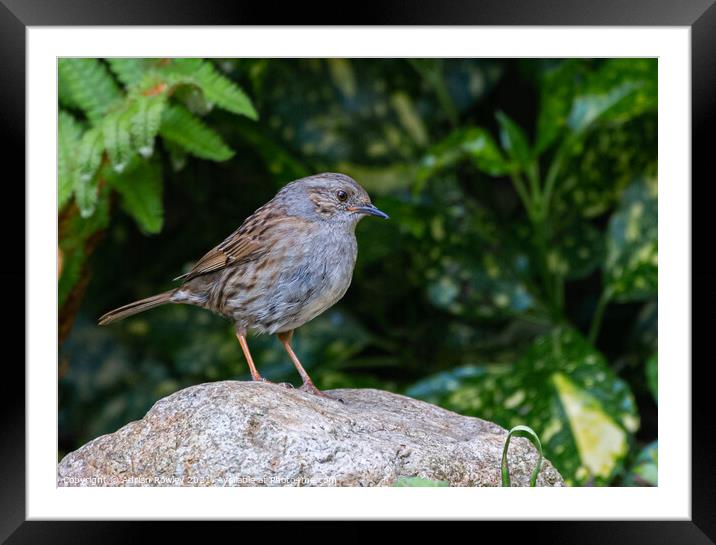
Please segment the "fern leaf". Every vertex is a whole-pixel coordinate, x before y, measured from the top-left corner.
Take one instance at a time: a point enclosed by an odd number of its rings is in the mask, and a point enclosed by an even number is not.
[[[120,90],[106,66],[99,59],[79,58],[63,58],[58,61],[59,80],[66,88],[67,94],[71,95],[71,100],[79,106],[92,121],[99,121],[113,103],[121,98]]]
[[[103,121],[101,125],[104,141],[104,146],[115,171],[121,173],[126,167],[133,153],[130,136],[130,121],[128,112],[116,112],[106,117]]]
[[[135,167],[121,174],[113,174],[107,177],[108,183],[120,194],[123,208],[136,222],[142,231],[149,233],[158,233],[161,229],[163,224],[162,181],[160,166],[154,162],[141,161],[137,163]]]
[[[139,82],[142,78],[148,68],[148,60],[141,58],[109,58],[107,61],[112,71],[125,87],[130,87]]]
[[[253,120],[258,120],[258,115],[250,99],[238,85],[217,71],[213,65],[208,62],[203,62],[195,74],[195,78],[207,101],[215,104],[220,107],[233,113],[246,116]]]
[[[74,98],[67,83],[67,77],[62,70],[58,70],[58,101],[60,106],[64,108],[81,110],[81,108]]]
[[[101,162],[101,156],[103,149],[104,142],[102,136],[102,132],[97,128],[93,128],[84,133],[79,145],[77,153],[78,155],[78,178],[88,179],[94,176]]]
[[[92,216],[96,208],[98,198],[97,195],[97,178],[93,178],[82,182],[75,185],[75,201],[80,211],[81,217],[86,219]]]
[[[78,166],[75,171],[74,192],[77,205],[83,218],[90,217],[94,212],[97,202],[97,180],[96,173],[101,161],[103,146],[102,132],[95,128],[85,132],[80,142],[77,153]]]
[[[174,60],[160,71],[166,75],[170,85],[179,85],[184,84],[197,86],[202,92],[206,101],[233,113],[246,116],[253,120],[258,119],[258,115],[250,99],[238,85],[220,73],[210,62],[194,58],[180,58]]]
[[[72,115],[65,111],[60,110],[58,117],[58,210],[62,208],[72,195],[74,182],[73,173],[75,166],[75,152],[82,136],[82,128],[79,123]]]
[[[181,74],[185,76],[192,76],[197,71],[198,71],[205,61],[200,58],[175,58],[170,60],[172,62],[166,64],[167,70],[170,72]]]
[[[192,113],[201,117],[205,116],[211,112],[214,107],[214,103],[210,103],[206,98],[199,87],[195,85],[180,85],[173,88],[173,92],[172,97],[179,103],[186,107]]]
[[[130,130],[133,144],[143,158],[147,158],[152,155],[154,148],[154,142],[160,126],[163,112],[166,103],[166,99],[164,94],[156,96],[139,96],[130,110],[129,115]]]
[[[172,105],[164,110],[159,131],[162,137],[179,145],[195,156],[216,161],[223,161],[233,157],[233,152],[216,132],[182,106]]]
[[[93,214],[87,218],[73,215],[69,216],[67,223],[63,225],[63,234],[61,241],[63,248],[67,248],[79,245],[83,245],[88,239],[99,231],[107,228],[110,222],[110,201],[111,191],[107,183],[97,185],[97,202]],[[106,176],[104,172],[100,171],[97,176],[97,180],[106,180]],[[109,173],[113,172],[108,164],[104,169]]]

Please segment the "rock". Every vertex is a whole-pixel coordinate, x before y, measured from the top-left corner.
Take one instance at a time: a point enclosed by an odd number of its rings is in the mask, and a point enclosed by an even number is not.
[[[398,478],[415,476],[448,482],[453,486],[500,486],[501,454],[507,431],[493,423],[447,411],[431,404],[400,395],[372,389],[340,389],[326,392],[337,399],[328,399],[273,384],[225,381],[188,387],[158,401],[141,420],[129,423],[114,433],[101,436],[64,457],[58,467],[58,486],[227,486],[300,485],[309,486],[383,486],[393,484]],[[513,438],[508,452],[513,486],[526,486],[537,459],[536,449],[524,438]],[[547,460],[538,479],[538,486],[563,486],[563,479]]]

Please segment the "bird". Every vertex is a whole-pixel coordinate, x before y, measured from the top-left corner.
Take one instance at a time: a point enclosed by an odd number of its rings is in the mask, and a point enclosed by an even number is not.
[[[247,338],[249,332],[277,335],[302,380],[301,390],[323,397],[330,397],[317,388],[293,350],[291,344],[294,331],[331,307],[342,298],[350,286],[357,257],[356,226],[363,217],[372,216],[388,219],[388,215],[373,205],[367,191],[352,178],[344,174],[327,172],[292,181],[279,190],[273,198],[244,220],[236,230],[197,261],[188,272],[174,279],[182,282],[178,287],[128,304],[104,314],[99,320],[99,325],[106,325],[168,303],[185,304],[197,306],[229,319],[234,323],[235,332],[253,381],[270,382],[260,374],[250,353]]]

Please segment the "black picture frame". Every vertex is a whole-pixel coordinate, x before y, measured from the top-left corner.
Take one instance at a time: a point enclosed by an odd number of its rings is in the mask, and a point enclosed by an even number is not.
[[[25,375],[18,358],[9,357],[10,349],[24,331],[24,292],[29,288],[25,280],[25,240],[16,231],[23,214],[25,163],[25,34],[27,26],[98,25],[278,25],[288,24],[371,25],[496,25],[683,26],[692,28],[692,179],[702,182],[692,184],[692,290],[697,293],[692,310],[692,517],[690,521],[508,522],[490,523],[516,540],[523,535],[533,543],[648,543],[689,544],[713,543],[716,533],[716,456],[711,433],[708,369],[714,360],[704,340],[711,325],[707,312],[716,305],[716,269],[707,253],[712,227],[703,212],[710,203],[703,189],[713,177],[710,138],[716,111],[716,0],[491,0],[414,2],[385,0],[371,7],[364,2],[342,3],[339,10],[329,10],[325,2],[311,7],[303,3],[198,2],[190,0],[0,0],[0,46],[3,62],[0,108],[5,204],[1,218],[5,259],[2,274],[5,309],[5,366],[0,388],[0,543],[126,543],[147,541],[147,524],[161,524],[162,541],[168,541],[173,533],[190,536],[185,524],[59,521],[25,521]],[[10,328],[23,329],[11,336]],[[50,361],[47,372],[55,372]],[[689,362],[669,362],[678,366]]]

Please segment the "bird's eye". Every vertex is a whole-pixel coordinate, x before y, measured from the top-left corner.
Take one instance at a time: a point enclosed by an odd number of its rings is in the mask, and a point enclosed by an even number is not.
[[[340,202],[345,202],[347,199],[348,198],[348,194],[344,191],[343,190],[339,190],[336,194],[337,197]]]

